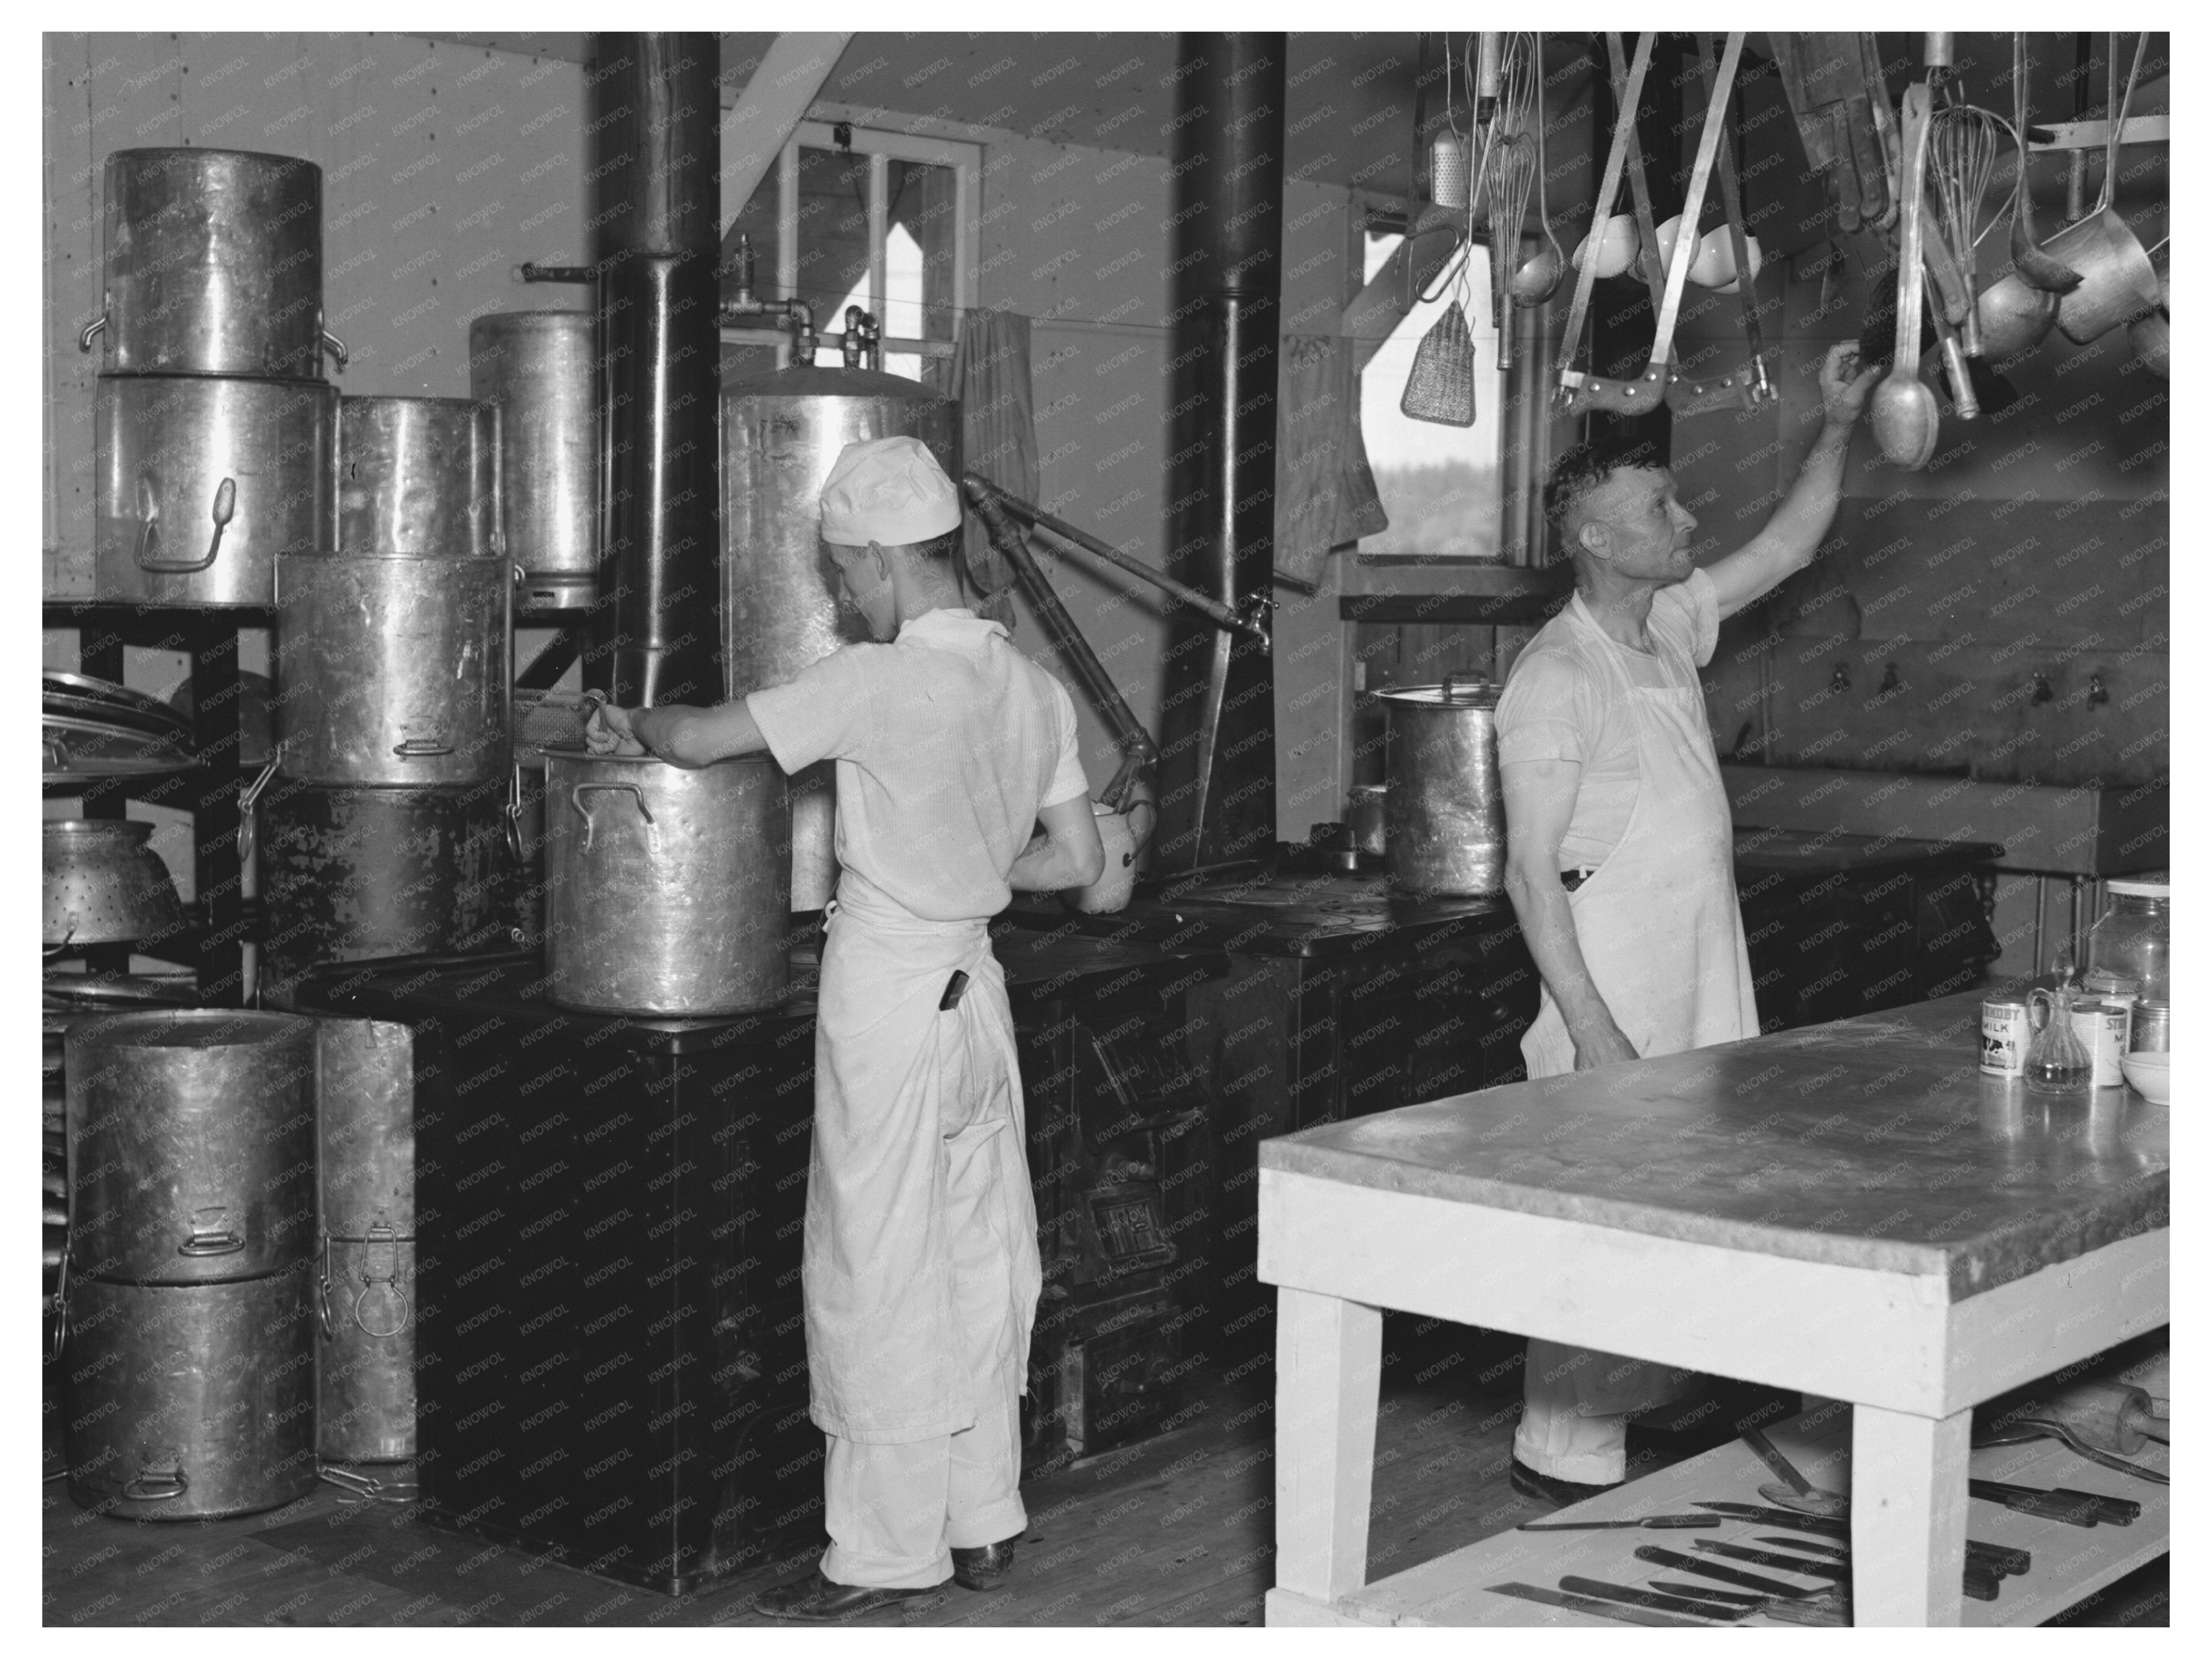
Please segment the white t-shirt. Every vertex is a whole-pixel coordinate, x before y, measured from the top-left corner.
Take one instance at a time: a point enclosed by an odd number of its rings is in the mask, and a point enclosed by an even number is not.
[[[988,918],[1011,900],[1006,874],[1030,837],[1039,810],[1085,795],[1089,788],[1076,746],[1076,713],[1065,687],[1014,647],[1003,628],[964,609],[938,609],[905,623],[893,644],[848,644],[811,665],[788,684],[750,693],[745,701],[776,762],[788,773],[829,757],[836,760],[836,854],[848,881],[858,876],[916,917],[941,922]]]
[[[1562,869],[1597,866],[1620,842],[1632,813],[1640,781],[1634,721],[1616,678],[1595,653],[1609,653],[1632,685],[1686,690],[1703,696],[1698,668],[1711,659],[1718,635],[1717,598],[1710,575],[1700,567],[1682,582],[1656,593],[1646,623],[1654,653],[1639,653],[1604,635],[1577,597],[1537,634],[1515,660],[1496,714],[1499,763],[1568,759],[1583,766],[1575,808],[1559,852]]]

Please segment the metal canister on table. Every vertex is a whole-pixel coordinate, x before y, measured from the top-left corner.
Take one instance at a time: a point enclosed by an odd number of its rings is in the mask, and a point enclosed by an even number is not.
[[[2072,1016],[2074,1035],[2091,1057],[2093,1070],[2089,1083],[2094,1089],[2120,1086],[2124,1081],[2121,1061],[2129,1050],[2131,1003],[2086,997],[2075,1001]]]
[[[1385,854],[1387,847],[1386,832],[1387,785],[1356,785],[1348,791],[1346,818],[1358,854],[1379,858]]]
[[[2138,998],[2134,1001],[2129,1042],[2129,1053],[2166,1053],[2170,1051],[2170,1027],[2171,1008],[2169,1000]]]
[[[2024,1076],[2026,1058],[2031,1038],[2028,1008],[2024,1002],[2008,999],[1984,1000],[1981,1006],[1981,1046],[1980,1071],[1985,1074],[2010,1078]]]

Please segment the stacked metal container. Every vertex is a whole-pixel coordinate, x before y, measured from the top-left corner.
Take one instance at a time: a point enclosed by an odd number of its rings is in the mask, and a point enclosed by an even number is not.
[[[321,378],[325,349],[344,362],[343,348],[323,330],[321,170],[301,158],[188,147],[117,150],[104,163],[104,311],[82,337],[87,350],[99,338],[104,355],[96,394],[95,589],[100,599],[180,606],[265,607],[275,602],[276,560],[283,554],[327,553],[337,548],[338,393]]]
[[[313,1021],[288,1015],[232,1010],[145,1012],[78,1021],[67,1031],[65,1063],[70,1235],[57,1304],[64,1349],[64,1442],[70,1493],[80,1504],[129,1518],[185,1521],[266,1510],[304,1494],[317,1480],[313,1329],[309,1296],[315,1212],[317,1030]]]
[[[498,407],[465,398],[347,397],[340,410],[338,549],[333,553],[286,555],[278,561],[276,668],[280,742],[275,776],[254,801],[265,906],[264,992],[289,1002],[302,973],[322,963],[498,946],[508,939],[503,811],[508,787],[513,575],[501,546]]]

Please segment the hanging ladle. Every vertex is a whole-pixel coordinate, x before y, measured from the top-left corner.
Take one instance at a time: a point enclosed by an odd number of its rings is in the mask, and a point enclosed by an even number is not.
[[[2043,251],[2035,234],[2029,188],[2029,125],[2028,70],[2026,33],[2014,33],[2013,75],[2018,158],[2009,248],[2014,273],[2026,286],[2054,295],[2064,295],[2081,285],[2082,276],[2069,265]]]
[[[1516,271],[1510,283],[1511,298],[1519,305],[1532,307],[1545,304],[1559,289],[1566,265],[1565,256],[1549,218],[1547,181],[1547,167],[1545,137],[1546,119],[1541,94],[1541,34],[1530,54],[1538,72],[1533,108],[1536,162],[1536,185],[1540,225],[1546,244]]]
[[[1874,391],[1870,419],[1878,447],[1887,460],[1905,470],[1924,470],[1933,455],[1937,440],[1940,413],[1936,395],[1919,378],[1921,321],[1924,281],[1922,222],[1929,118],[1929,92],[1924,81],[1909,84],[1904,94],[1902,144],[1906,171],[1900,201],[1899,273],[1894,354],[1891,373]]]

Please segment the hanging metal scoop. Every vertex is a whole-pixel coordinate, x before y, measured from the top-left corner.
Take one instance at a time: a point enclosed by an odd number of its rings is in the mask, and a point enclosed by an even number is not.
[[[1559,287],[1566,265],[1565,255],[1552,224],[1548,212],[1547,167],[1540,73],[1540,33],[1530,55],[1538,73],[1532,110],[1535,152],[1535,179],[1540,228],[1545,245],[1515,272],[1510,285],[1511,299],[1522,307],[1534,307],[1548,301]]]
[[[2014,33],[2013,74],[2018,161],[2009,247],[2014,274],[2027,287],[2055,295],[2067,294],[2081,284],[2082,276],[2063,261],[2044,252],[2035,234],[2028,184],[2028,147],[2029,111],[2026,33]]]

